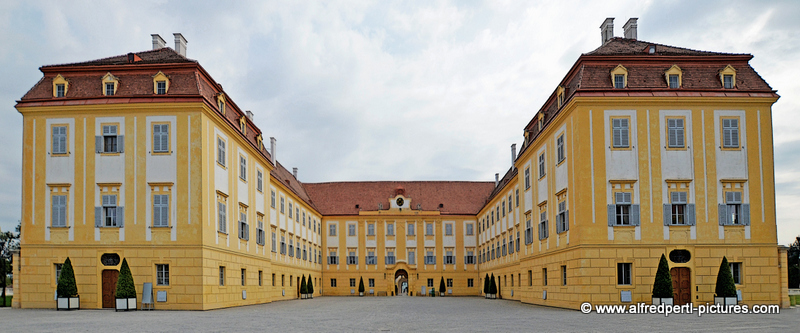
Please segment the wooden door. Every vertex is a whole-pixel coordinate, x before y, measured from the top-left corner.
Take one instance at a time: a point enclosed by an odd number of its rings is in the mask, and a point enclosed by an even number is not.
[[[115,308],[115,291],[119,273],[119,271],[115,270],[102,270],[102,308]]]
[[[674,303],[676,305],[683,305],[691,302],[691,282],[690,269],[686,267],[677,267],[670,270],[672,278]]]

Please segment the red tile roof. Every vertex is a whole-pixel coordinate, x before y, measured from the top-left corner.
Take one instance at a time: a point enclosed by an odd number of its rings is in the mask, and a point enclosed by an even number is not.
[[[130,64],[129,60],[129,56],[133,56],[133,63],[138,64],[164,64],[187,63],[197,63],[196,60],[189,59],[181,55],[169,47],[165,47],[160,49],[127,54],[83,62],[43,66],[43,68],[52,67],[73,67],[94,66],[121,65]]]
[[[725,53],[705,51],[696,50],[643,41],[635,39],[628,39],[621,37],[615,37],[603,45],[592,51],[584,54],[587,55],[642,55],[651,54],[648,49],[652,46],[656,48],[653,54],[658,55],[666,55],[670,56],[677,55],[707,56],[722,55],[737,55],[732,53]]]
[[[311,199],[303,184],[296,179],[291,172],[290,172],[278,162],[276,167],[272,170],[270,174],[274,178],[276,182],[281,183],[302,200],[312,207],[316,209],[316,207],[314,203]]]
[[[432,211],[439,210],[442,215],[476,215],[484,205],[489,195],[494,188],[494,182],[426,181],[377,181],[373,182],[344,182],[310,183],[303,184],[320,213],[327,216],[336,215],[358,215],[360,210],[377,211],[380,203],[386,209],[390,208],[389,199],[396,196],[396,190],[402,187],[405,192],[404,196],[410,198],[410,208],[415,209],[419,203],[423,211]]]

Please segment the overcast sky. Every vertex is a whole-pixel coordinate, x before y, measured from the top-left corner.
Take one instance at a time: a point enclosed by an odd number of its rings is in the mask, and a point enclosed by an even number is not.
[[[4,143],[0,153],[0,229],[12,230],[20,218],[21,116],[13,106],[42,76],[39,66],[84,61],[151,49],[151,33],[158,33],[173,47],[172,33],[181,32],[188,41],[188,57],[199,61],[241,108],[254,112],[256,123],[266,135],[278,138],[278,160],[287,168],[298,167],[301,182],[361,180],[493,180],[494,173],[504,173],[510,165],[510,144],[522,142],[522,130],[580,55],[600,46],[600,25],[606,17],[615,17],[615,34],[621,37],[623,24],[631,17],[639,17],[638,36],[640,40],[710,51],[754,54],[751,65],[782,97],[773,107],[777,209],[779,244],[789,244],[800,232],[800,25],[799,1],[525,1],[325,1],[211,1],[207,2],[129,1],[1,1],[0,6],[0,139]]]

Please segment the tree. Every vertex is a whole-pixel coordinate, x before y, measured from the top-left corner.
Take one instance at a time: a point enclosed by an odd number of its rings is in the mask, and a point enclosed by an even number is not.
[[[795,242],[789,246],[788,253],[787,252],[788,260],[788,288],[800,288],[800,237],[796,237]]]
[[[484,285],[483,290],[484,294],[489,294],[490,292],[490,285],[488,272],[485,276],[484,281]]]
[[[314,291],[311,275],[310,274],[307,283],[307,293],[313,295]]]
[[[19,235],[20,225],[16,227],[17,234],[10,232],[0,232],[0,299],[3,303],[0,306],[5,306],[5,297],[6,295],[5,290],[7,286],[7,280],[6,276],[14,270],[12,270],[13,264],[13,256],[12,252],[18,248],[20,233]]]
[[[440,281],[439,287],[439,291],[440,293],[444,293],[446,289],[446,288],[443,276]]]
[[[652,297],[655,298],[673,298],[673,289],[671,277],[667,260],[664,254],[662,254],[657,271],[653,288]]]
[[[127,262],[127,259],[125,258],[122,263],[119,276],[116,287],[116,298],[136,298],[136,293],[134,280]]]
[[[724,257],[720,266],[717,278],[715,291],[716,297],[737,297],[735,285],[731,271],[731,269],[726,257]]]
[[[497,285],[495,281],[495,276],[494,278],[493,272],[490,279],[490,294],[496,294],[497,292]]]
[[[302,277],[300,288],[300,293],[301,295],[306,294],[308,293],[307,289],[306,278],[304,274]]]
[[[75,280],[73,267],[71,263],[71,260],[67,257],[62,267],[60,275],[57,284],[57,296],[61,298],[76,297],[78,294],[77,286]]]
[[[365,290],[363,281],[363,277],[361,277],[360,280],[358,288],[358,290],[360,294],[364,292]]]

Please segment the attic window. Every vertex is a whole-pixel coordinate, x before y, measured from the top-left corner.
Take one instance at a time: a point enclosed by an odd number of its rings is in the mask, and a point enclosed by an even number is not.
[[[111,96],[115,95],[118,87],[119,79],[113,75],[109,72],[103,76],[102,80],[101,80],[103,95],[107,96]]]
[[[650,45],[648,51],[649,54],[654,54],[656,50],[656,49],[655,45]]]
[[[242,115],[239,121],[240,123],[240,131],[244,134],[246,135],[247,124],[245,118],[244,114],[243,117]]]
[[[159,71],[158,73],[153,76],[154,88],[154,93],[158,95],[162,95],[167,93],[169,88],[169,80],[167,76],[163,72]]]
[[[722,69],[719,73],[721,82],[724,89],[734,89],[736,86],[736,71],[731,65],[727,65],[726,67]]]
[[[62,76],[59,73],[53,80],[53,97],[65,97],[68,90],[69,84],[67,80]]]
[[[264,149],[263,144],[263,138],[261,134],[259,134],[256,138],[259,150],[263,150]]]
[[[613,87],[616,89],[623,89],[627,87],[627,78],[628,72],[626,68],[620,64],[611,71],[611,76]]]
[[[665,73],[665,77],[667,85],[671,89],[679,89],[682,85],[682,70],[676,65],[672,65]]]
[[[360,209],[360,205],[358,204],[356,204],[355,207],[356,209]]]
[[[557,89],[557,106],[559,109],[563,106],[564,100],[565,91],[564,87],[560,86]]]
[[[222,114],[224,115],[225,113],[225,97],[224,93],[219,93],[217,96],[217,101],[218,111]]]

